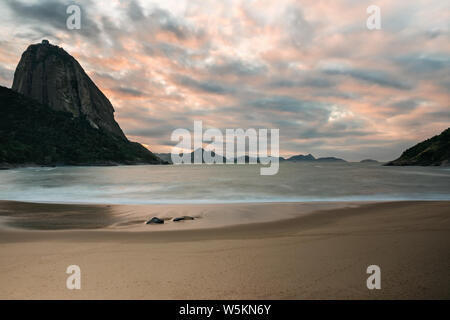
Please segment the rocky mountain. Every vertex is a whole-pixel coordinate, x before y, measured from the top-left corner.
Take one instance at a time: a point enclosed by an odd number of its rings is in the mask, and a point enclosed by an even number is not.
[[[125,164],[151,164],[166,163],[140,144],[128,140],[114,118],[114,108],[106,97],[91,80],[77,61],[60,47],[52,45],[45,40],[40,44],[30,45],[23,54],[15,72],[12,90],[4,87],[0,87],[0,166],[5,167],[30,164],[47,165],[102,165]]]
[[[157,154],[157,156],[166,161],[170,163],[172,163],[171,157],[171,153],[159,153],[161,154]],[[205,155],[206,153],[210,153],[211,157],[215,157],[216,153],[212,151],[208,151],[204,149],[201,149],[202,158],[201,163],[205,163]],[[194,150],[192,152],[188,154],[190,159],[190,164],[194,164],[196,154]],[[217,154],[218,159],[219,163],[226,163],[227,161],[225,157],[221,155]],[[249,163],[250,157],[247,155],[243,157],[242,161],[246,162],[244,163]],[[237,163],[237,158],[233,159],[234,163]],[[183,153],[181,153],[180,156],[183,156]]]
[[[238,163],[238,159],[241,163],[260,163],[260,159],[259,158],[251,157],[247,155],[237,158],[236,156],[233,160],[233,163]],[[156,155],[161,159],[170,163],[172,163],[171,157],[171,153],[157,153]],[[205,155],[205,153],[207,153],[211,152],[211,157],[215,157],[216,156],[215,152],[202,149],[202,154],[203,154],[201,163],[205,163],[204,159]],[[219,163],[227,163],[227,159],[223,156],[219,154],[217,154]],[[192,151],[189,155],[191,164],[193,164],[195,159],[195,151]],[[279,157],[280,161],[284,160],[285,159]],[[181,153],[180,156],[183,156],[183,153]]]
[[[289,158],[278,157],[279,162],[312,162],[310,161],[317,162],[347,162],[344,160],[339,158],[333,157],[329,157],[315,158],[313,155],[309,154],[307,155],[296,155]],[[240,162],[248,163],[252,162],[261,163],[267,162],[272,157],[258,158],[250,157],[246,155],[238,159],[242,161]],[[167,162],[172,163],[171,158],[171,153],[158,153],[157,156]],[[194,157],[195,153],[193,150],[190,154],[191,163],[194,163]],[[219,155],[223,162],[226,163],[226,158]],[[234,158],[232,163],[237,163],[238,158]],[[203,153],[208,152],[203,149]],[[212,152],[212,156],[215,156],[214,152]],[[180,154],[181,156],[184,154]]]
[[[163,163],[160,159],[140,144],[123,139],[111,134],[106,130],[93,128],[88,120],[82,116],[74,118],[71,113],[63,111],[57,111],[34,100],[5,87],[0,87],[0,167],[5,168],[20,165],[103,165],[126,164],[156,164]]]
[[[322,158],[317,158],[316,161],[321,162],[347,162],[343,159],[334,157],[320,157]]]
[[[359,162],[361,163],[380,163],[376,160],[372,159],[364,159]]]
[[[306,155],[296,155],[291,157],[285,160],[288,161],[296,162],[299,161],[312,161],[316,160],[314,156],[310,154]]]
[[[450,128],[446,128],[442,133],[424,141],[419,143],[403,152],[401,156],[397,159],[387,163],[386,165],[407,166],[407,165],[430,166],[450,165]]]
[[[124,133],[114,119],[114,109],[110,102],[89,77],[78,62],[62,48],[51,44],[46,39],[42,43],[30,45],[23,54],[15,71],[12,89],[58,111],[70,112],[75,117],[84,116],[93,128],[100,128],[126,140]]]
[[[347,162],[344,160],[339,158],[333,157],[326,157],[316,158],[311,154],[307,154],[309,155],[296,155],[286,159],[285,161],[296,162],[312,161],[321,162]]]

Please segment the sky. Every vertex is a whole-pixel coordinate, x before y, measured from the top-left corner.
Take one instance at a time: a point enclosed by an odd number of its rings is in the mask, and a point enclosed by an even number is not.
[[[175,142],[170,140],[172,131],[178,128],[193,130],[194,120],[202,120],[204,128],[280,129],[280,156],[312,153],[315,157],[334,156],[353,161],[369,158],[385,161],[397,158],[403,150],[450,127],[450,2],[440,0],[398,0],[384,1],[346,0],[188,0],[141,1],[135,0],[36,1],[2,0],[0,5],[0,85],[11,87],[15,68],[23,51],[31,44],[46,39],[63,48],[77,59],[87,73],[114,105],[116,119],[129,139],[142,143],[154,152],[170,152]],[[81,30],[70,30],[66,27],[67,7],[72,3],[81,7]],[[369,14],[365,11],[369,5],[378,5],[381,11],[381,30],[369,30],[365,24]]]

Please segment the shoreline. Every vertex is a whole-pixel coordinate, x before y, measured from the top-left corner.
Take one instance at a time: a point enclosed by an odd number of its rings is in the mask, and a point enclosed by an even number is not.
[[[379,211],[381,215],[385,215],[387,210],[404,210],[404,208],[416,208],[415,213],[417,213],[417,206],[427,211],[434,207],[439,209],[448,208],[448,217],[450,221],[450,201],[395,201],[340,203],[338,207],[336,203],[328,208],[324,207],[308,208],[310,210],[292,215],[266,221],[257,221],[242,223],[231,223],[227,225],[221,225],[202,227],[173,228],[163,229],[164,225],[144,225],[140,228],[117,228],[113,223],[109,226],[96,228],[46,229],[39,229],[7,227],[0,228],[0,244],[18,241],[22,240],[21,235],[29,235],[32,240],[36,239],[69,240],[74,236],[85,234],[101,240],[114,241],[121,239],[146,239],[166,241],[170,242],[172,239],[189,241],[223,239],[234,239],[235,235],[241,238],[248,238],[276,236],[283,237],[292,233],[297,233],[312,228],[324,225],[331,225],[340,219],[350,217],[363,217]],[[96,210],[105,206],[99,205],[92,205],[74,205]],[[187,224],[193,224],[192,220],[177,223],[178,227]],[[270,203],[275,207],[282,205],[289,205],[293,203]],[[105,205],[109,207],[117,206],[126,207],[130,205]],[[252,203],[254,209],[258,209],[258,203]],[[228,204],[234,208],[240,204]],[[15,202],[0,200],[0,210],[2,202]],[[150,205],[164,207],[167,205]],[[17,204],[26,204],[21,201]],[[176,204],[171,206],[184,206]],[[37,203],[29,203],[34,205]],[[83,241],[80,237],[79,241]]]
[[[0,229],[0,299],[7,299],[409,299],[449,299],[450,267],[450,201],[410,201],[363,204],[358,206],[321,210],[283,220],[202,229],[162,230],[157,232],[102,229],[45,231]],[[67,265],[79,264],[82,274],[82,290],[68,290],[65,286]],[[379,265],[382,272],[382,290],[368,290],[366,267],[373,264]],[[288,208],[278,205],[279,212]]]

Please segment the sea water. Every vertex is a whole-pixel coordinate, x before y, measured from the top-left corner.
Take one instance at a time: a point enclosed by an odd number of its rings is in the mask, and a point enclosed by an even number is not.
[[[374,163],[318,163],[314,162],[288,163],[280,163],[279,173],[273,176],[260,176],[260,165],[164,165],[91,167],[22,168],[0,171],[0,200],[9,200],[35,202],[117,204],[155,204],[268,202],[361,201],[420,200],[450,200],[450,167],[389,167]]]

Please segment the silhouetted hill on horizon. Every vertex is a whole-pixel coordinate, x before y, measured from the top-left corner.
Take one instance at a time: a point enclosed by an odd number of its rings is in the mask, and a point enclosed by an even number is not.
[[[372,159],[364,159],[359,162],[361,163],[379,163],[379,161]]]
[[[297,155],[287,158],[282,157],[278,157],[280,162],[347,162],[346,160],[334,157],[327,157],[315,158],[313,155],[310,154],[306,155]],[[242,157],[244,163],[249,163],[251,159],[253,162],[260,163],[263,158],[257,158],[246,155]],[[172,163],[171,157],[171,153],[156,153],[157,156],[163,160]],[[192,151],[190,154],[191,163],[194,163],[195,151]],[[226,158],[218,154],[219,160],[222,160],[222,163],[226,163]],[[237,159],[236,156],[233,160],[233,163],[237,163]],[[214,152],[212,152],[212,156],[216,156]],[[206,150],[202,149],[204,154]],[[202,163],[205,163],[203,158]],[[183,153],[179,154],[183,156]]]
[[[158,164],[163,162],[147,149],[141,145],[110,134],[101,128],[94,129],[85,117],[74,118],[71,113],[55,110],[34,100],[5,87],[0,86],[0,166],[5,167],[25,165],[106,165],[129,164]]]
[[[74,118],[84,116],[92,127],[101,129],[124,139],[126,138],[120,127],[114,118],[114,108],[108,99],[88,76],[78,61],[62,48],[51,44],[46,40],[41,43],[30,45],[22,55],[14,74],[13,84],[11,89],[35,100],[57,111],[64,111],[72,114]]]
[[[393,166],[407,166],[411,165],[424,166],[433,166],[450,165],[450,128],[446,128],[442,133],[424,141],[419,143],[403,152],[401,156],[397,159],[389,162],[384,165]]]
[[[315,158],[312,154],[309,154],[305,155],[296,155],[285,159],[285,161],[296,162],[314,161],[315,162],[348,162],[345,160],[340,158],[332,157],[325,157]]]
[[[218,163],[225,163],[228,161],[227,160],[224,156],[217,154],[217,158],[216,155],[215,152],[211,151],[211,152],[204,149],[202,149],[202,157],[201,161],[198,162],[205,163],[205,153],[210,153],[210,156],[218,159]],[[157,156],[161,159],[170,163],[172,163],[171,154],[172,153],[156,153]],[[250,159],[251,160],[258,162],[260,160],[247,156],[249,155],[245,155],[245,156],[238,158],[245,163],[250,163]],[[189,153],[190,164],[194,164],[195,156],[196,156],[195,151],[193,151]],[[233,160],[233,163],[237,163],[238,159],[236,156]],[[182,153],[180,153],[180,157],[181,156],[185,155]]]

